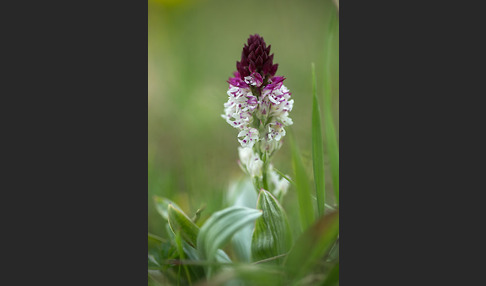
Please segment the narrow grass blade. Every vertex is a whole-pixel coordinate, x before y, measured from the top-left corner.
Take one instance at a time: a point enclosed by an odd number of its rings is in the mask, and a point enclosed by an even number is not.
[[[259,195],[257,205],[257,209],[262,210],[262,216],[257,219],[255,223],[255,229],[253,233],[251,245],[253,262],[266,259],[287,253],[291,246],[291,234],[290,229],[286,215],[283,209],[276,198],[269,192],[262,189]],[[284,259],[271,260],[271,263],[281,263]]]
[[[199,232],[199,228],[181,211],[175,208],[169,203],[168,212],[168,217],[169,225],[171,229],[174,233],[180,232],[183,239],[192,246],[196,246],[197,238]]]
[[[148,237],[149,245],[151,242],[156,243],[163,243],[167,241],[163,238],[151,233],[148,233]]]
[[[321,118],[319,105],[316,91],[317,87],[315,71],[315,66],[312,62],[312,91],[313,95],[312,118],[312,149],[313,167],[315,187],[317,202],[317,207],[319,216],[323,216],[325,209],[325,187],[324,164],[324,157],[322,136],[321,125]]]
[[[176,248],[178,253],[181,260],[183,260],[187,257],[185,257],[185,253],[183,249],[183,242],[181,238],[181,233],[179,230],[176,234],[175,238]],[[191,278],[187,265],[182,265],[182,266],[184,269],[186,276],[187,279],[189,283],[189,285],[192,285]],[[180,273],[177,274],[180,275]]]
[[[230,207],[215,213],[208,219],[202,227],[197,238],[197,248],[200,255],[200,259],[209,261],[210,262],[214,261],[218,248],[220,248],[230,241],[231,237],[237,232],[247,225],[254,223],[255,220],[262,215],[261,211],[244,207]],[[207,274],[209,278],[211,275],[212,267],[207,267]]]
[[[274,166],[274,169],[279,175],[285,179],[290,183],[295,186],[295,182],[282,172],[276,168]]]
[[[314,209],[312,201],[311,190],[309,183],[307,174],[303,165],[301,157],[292,132],[290,138],[291,147],[292,151],[292,163],[294,171],[295,182],[298,200],[299,208],[299,215],[301,226],[301,230],[307,229],[313,222],[315,217],[314,214]]]
[[[338,236],[339,230],[339,213],[336,211],[322,217],[298,238],[293,248],[287,257],[285,264],[288,273],[291,279],[299,279],[306,273],[308,273],[325,254],[330,248]]]
[[[338,27],[338,21],[336,13],[331,13],[331,17],[327,39],[324,75],[324,126],[327,150],[329,155],[332,182],[335,196],[336,205],[339,205],[339,151],[337,138],[335,128],[332,112],[332,105],[331,82],[332,82],[330,68],[331,64],[332,46],[334,39],[335,28]]]

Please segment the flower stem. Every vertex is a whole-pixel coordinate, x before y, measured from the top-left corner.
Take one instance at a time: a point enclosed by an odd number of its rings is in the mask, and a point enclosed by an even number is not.
[[[263,188],[268,191],[271,191],[268,186],[268,182],[267,173],[269,162],[271,160],[268,160],[267,153],[265,150],[264,153],[262,160],[263,162],[262,172],[263,184]]]

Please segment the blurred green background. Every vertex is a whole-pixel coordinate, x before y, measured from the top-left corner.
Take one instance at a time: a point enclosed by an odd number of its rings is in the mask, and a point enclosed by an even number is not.
[[[275,0],[269,1],[197,0],[148,0],[148,231],[166,238],[165,223],[155,210],[152,196],[157,195],[166,197],[176,202],[188,215],[193,215],[200,206],[207,205],[202,215],[202,222],[212,213],[224,207],[224,195],[231,181],[242,177],[243,173],[237,165],[237,130],[228,125],[220,116],[227,98],[228,85],[226,81],[236,69],[236,61],[240,59],[242,48],[249,35],[257,33],[264,37],[267,44],[271,44],[275,63],[279,64],[277,74],[287,78],[284,84],[290,89],[295,102],[291,117],[294,122],[292,128],[309,174],[312,174],[311,151],[311,62],[315,62],[318,84],[318,93],[322,113],[323,107],[323,74],[326,55],[326,41],[331,13],[338,13],[334,3],[326,0],[302,1]],[[333,116],[338,129],[338,34],[336,34],[330,61]],[[293,177],[288,138],[286,137],[282,148],[276,156],[273,162],[276,167]],[[297,203],[294,191],[292,187],[283,202],[291,224],[297,223]],[[326,192],[331,201],[333,196],[330,175],[326,173]]]

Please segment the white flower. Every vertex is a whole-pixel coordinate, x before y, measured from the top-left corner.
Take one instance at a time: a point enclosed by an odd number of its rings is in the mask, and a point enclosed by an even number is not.
[[[259,87],[264,81],[258,73],[254,73],[243,80],[233,78],[229,86],[228,95],[228,100],[224,105],[225,109],[222,117],[232,126],[240,130],[238,134],[238,140],[242,147],[252,147],[258,141],[262,141],[262,150],[273,151],[279,149],[280,145],[273,142],[280,141],[286,134],[284,127],[294,124],[292,120],[289,116],[289,112],[292,110],[294,101],[291,99],[289,90],[282,83],[284,77],[273,77],[274,82],[263,86],[261,94],[258,99],[251,91],[250,86],[254,86]],[[260,121],[259,125],[253,124],[255,119]],[[253,128],[258,126],[259,129]]]
[[[250,161],[250,162],[247,167],[249,172],[250,176],[255,177],[262,177],[262,173],[263,161],[257,157]]]
[[[245,128],[251,124],[252,118],[252,111],[256,108],[256,104],[252,102],[254,97],[249,89],[245,88],[240,88],[230,85],[230,88],[227,93],[229,97],[227,102],[224,105],[225,109],[225,113],[221,116],[226,119],[227,123],[236,128]]]
[[[278,118],[283,124],[283,125],[288,126],[292,125],[293,123],[292,119],[289,116],[288,118],[288,114],[285,114],[283,115]]]
[[[259,140],[259,133],[257,129],[253,128],[249,128],[241,131],[238,135],[239,138],[242,137],[242,139],[238,139],[242,147],[247,147],[252,148],[255,143]]]
[[[284,118],[288,118],[288,113],[292,110],[294,101],[290,97],[290,93],[288,89],[282,84],[280,88],[273,89],[271,92],[267,92],[268,99],[272,104],[270,111],[270,115],[282,122]],[[292,125],[290,117],[290,122],[288,125]]]
[[[259,157],[252,149],[251,147],[238,147],[238,150],[240,161],[241,166],[245,172],[246,172],[252,177],[262,177],[262,172],[263,162]]]
[[[285,136],[286,134],[286,132],[284,128],[283,129],[283,124],[277,121],[275,122],[273,122],[268,125],[268,132],[269,130],[268,137],[269,141],[276,140],[276,141],[280,141],[281,137]]]
[[[249,88],[239,87],[231,85],[227,92],[228,96],[228,100],[224,105],[225,109],[224,114],[220,115],[227,121],[227,123],[241,131],[238,137],[244,137],[243,139],[239,140],[242,146],[252,146],[258,139],[258,131],[254,128],[250,128],[253,121],[253,114],[258,105],[257,98],[252,93]]]
[[[248,76],[244,78],[244,80],[247,84],[251,85],[256,86],[256,82],[253,77],[249,76]]]
[[[275,151],[280,149],[282,145],[282,143],[281,141],[271,140],[267,138],[263,139],[262,138],[260,145],[260,150],[268,152],[266,153],[269,154],[273,154]],[[268,135],[267,136],[268,138]]]
[[[269,173],[269,177],[270,181],[273,186],[273,194],[277,197],[284,196],[287,192],[290,185],[290,184],[285,178],[281,178],[276,172],[274,169],[272,164],[270,164],[268,169]]]
[[[246,76],[243,81],[249,85],[260,87],[262,85],[263,81],[262,75],[257,72],[253,72],[252,75],[248,76]]]
[[[240,162],[246,166],[246,165],[249,161],[251,158],[253,154],[253,152],[252,148],[246,148],[238,147],[238,151]]]

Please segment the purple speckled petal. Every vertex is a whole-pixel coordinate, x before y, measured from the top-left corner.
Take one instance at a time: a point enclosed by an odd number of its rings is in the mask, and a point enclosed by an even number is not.
[[[272,83],[276,84],[284,81],[286,79],[282,76],[274,76],[272,79]]]
[[[256,72],[252,73],[252,75],[254,79],[257,87],[260,87],[263,83],[263,78],[260,73]]]

